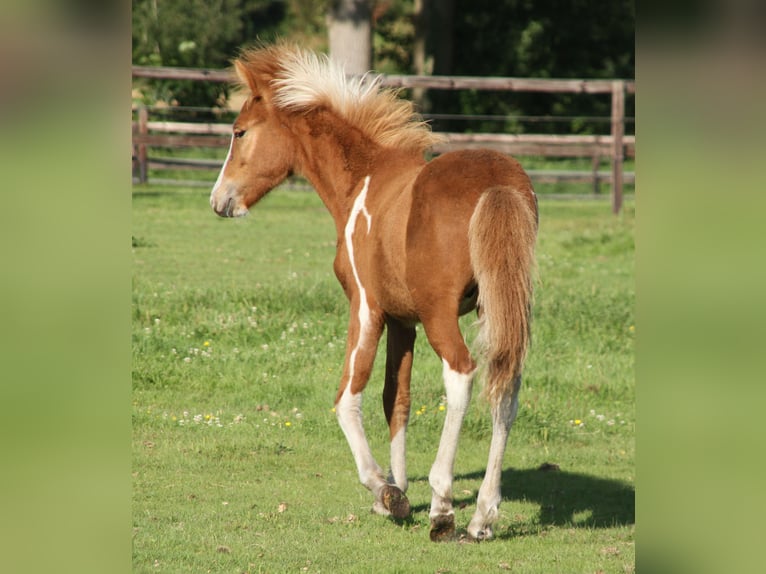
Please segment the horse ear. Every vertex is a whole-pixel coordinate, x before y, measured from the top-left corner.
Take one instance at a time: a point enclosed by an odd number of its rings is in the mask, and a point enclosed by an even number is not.
[[[258,94],[260,90],[258,88],[254,75],[249,72],[242,62],[235,60],[234,65],[235,71],[237,76],[242,83],[242,84],[247,85],[250,90],[253,94]]]

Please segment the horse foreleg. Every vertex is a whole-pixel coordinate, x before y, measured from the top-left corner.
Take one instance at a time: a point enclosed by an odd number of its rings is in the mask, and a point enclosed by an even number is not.
[[[352,305],[344,373],[338,392],[335,406],[337,418],[352,452],[357,468],[360,482],[374,494],[375,498],[374,510],[387,515],[392,512],[391,508],[398,509],[401,505],[400,499],[404,496],[399,489],[388,484],[383,471],[374,458],[364,431],[362,417],[362,393],[370,377],[377,349],[377,344],[382,333],[384,322],[381,314],[367,309],[363,312],[356,312],[359,305]]]
[[[387,322],[387,347],[385,383],[383,393],[383,405],[390,432],[391,466],[391,474],[389,478],[403,493],[407,491],[408,483],[406,472],[406,432],[409,419],[411,402],[410,395],[410,382],[416,330],[390,318]]]
[[[493,431],[485,477],[480,488],[477,500],[477,507],[468,527],[468,534],[473,538],[479,540],[491,539],[493,535],[492,527],[498,516],[498,509],[501,499],[501,487],[502,465],[508,437],[512,425],[516,417],[518,405],[518,391],[521,383],[520,377],[515,381],[512,392],[503,396],[498,403],[492,406]]]

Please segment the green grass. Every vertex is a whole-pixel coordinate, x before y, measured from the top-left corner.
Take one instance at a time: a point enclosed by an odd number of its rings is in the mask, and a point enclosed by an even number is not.
[[[620,572],[634,572],[634,479],[635,475],[633,205],[629,202],[622,216],[612,217],[608,202],[542,202],[538,247],[539,281],[536,294],[533,346],[527,363],[519,413],[506,451],[502,507],[494,541],[480,544],[433,544],[428,540],[429,469],[435,455],[444,414],[441,365],[419,329],[413,378],[413,414],[408,438],[411,518],[401,524],[370,513],[371,495],[359,484],[350,451],[331,411],[342,367],[348,307],[332,272],[335,243],[333,223],[314,193],[276,190],[242,220],[222,220],[210,212],[206,190],[136,186],[133,201],[133,569],[137,572]],[[455,489],[458,528],[466,528],[486,462],[491,430],[487,406],[476,390],[457,452]],[[387,432],[380,402],[384,357],[382,348],[365,397],[364,416],[371,445],[381,465],[387,465]],[[559,465],[560,471],[537,470],[545,462]],[[472,317],[463,318],[470,339]]]

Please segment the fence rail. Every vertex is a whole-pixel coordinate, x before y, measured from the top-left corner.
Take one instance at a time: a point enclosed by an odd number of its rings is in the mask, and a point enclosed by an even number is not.
[[[391,87],[455,90],[465,89],[528,92],[604,94],[612,92],[614,80],[562,79],[501,77],[439,76],[411,75],[388,75],[382,74],[378,77],[382,86]],[[223,83],[235,81],[236,77],[231,71],[217,69],[132,66],[132,77],[163,79],[207,81]],[[635,82],[630,80],[616,80],[623,82],[628,93],[635,93]]]
[[[620,211],[623,200],[623,183],[635,183],[635,173],[623,171],[624,157],[635,158],[635,135],[624,135],[625,117],[625,94],[635,94],[635,82],[628,80],[608,80],[462,77],[381,75],[379,81],[383,86],[392,87],[452,90],[490,90],[519,92],[611,94],[611,134],[606,136],[485,133],[479,134],[445,133],[446,142],[433,146],[432,151],[437,154],[458,149],[489,147],[508,154],[554,157],[592,157],[592,169],[588,171],[556,170],[530,170],[531,179],[541,182],[593,182],[594,193],[598,193],[600,182],[609,182],[612,190],[612,209],[615,214]],[[149,121],[148,108],[139,106],[137,121],[133,125],[134,172],[140,182],[147,181],[149,167],[158,168],[211,169],[220,168],[222,162],[218,160],[202,160],[159,158],[148,158],[147,147],[229,147],[231,124]],[[133,66],[132,75],[139,78],[188,80],[226,83],[234,80],[232,73],[226,70]],[[610,171],[599,171],[601,158],[610,158]]]

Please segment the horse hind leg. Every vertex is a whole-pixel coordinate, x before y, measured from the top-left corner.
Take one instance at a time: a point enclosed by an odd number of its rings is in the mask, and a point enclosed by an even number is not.
[[[471,397],[473,379],[476,369],[475,363],[471,357],[459,330],[456,312],[434,321],[423,321],[427,336],[443,363],[443,376],[447,401],[447,411],[436,457],[429,474],[429,482],[432,489],[432,497],[429,515],[431,523],[430,537],[432,541],[451,540],[455,534],[455,525],[452,490],[454,474],[454,467],[460,431]]]
[[[432,498],[430,511],[431,527],[430,537],[432,541],[448,540],[454,537],[455,529],[452,488],[454,476],[454,464],[462,422],[470,400],[475,369],[463,372],[452,367],[448,360],[443,359],[443,375],[447,400],[447,412],[436,458],[429,474],[429,480],[432,490]]]
[[[521,382],[520,375],[514,382],[513,386],[492,407],[493,432],[485,475],[477,499],[477,507],[468,527],[468,535],[475,540],[487,540],[493,538],[493,532],[492,528],[498,517],[498,507],[501,501],[502,464],[509,434],[517,413],[518,403],[518,392]]]

